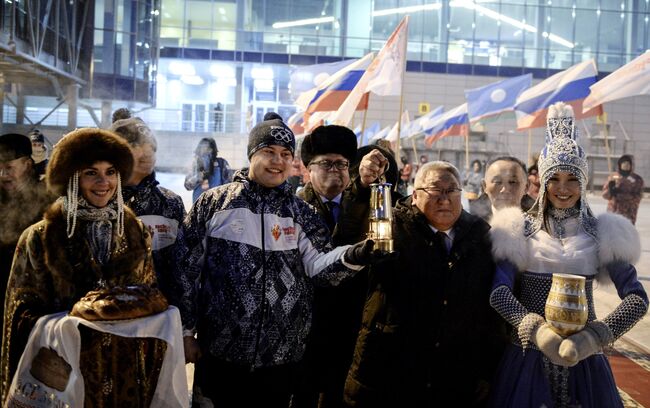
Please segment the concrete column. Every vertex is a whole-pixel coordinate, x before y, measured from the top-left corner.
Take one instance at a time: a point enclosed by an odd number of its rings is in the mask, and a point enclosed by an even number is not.
[[[77,127],[77,114],[79,93],[80,85],[75,83],[68,85],[66,89],[66,99],[68,106],[68,124],[67,122],[68,129],[73,129]]]
[[[25,123],[25,98],[23,93],[22,84],[13,84],[13,88],[15,96],[16,110],[16,124],[21,125]]]
[[[112,102],[110,101],[104,100],[106,101],[102,101],[101,110],[101,119],[100,117],[102,129],[103,128],[107,128],[111,125],[112,117]]]
[[[5,122],[4,121],[4,106],[5,86],[5,80],[4,76],[1,72],[0,75],[0,125]]]

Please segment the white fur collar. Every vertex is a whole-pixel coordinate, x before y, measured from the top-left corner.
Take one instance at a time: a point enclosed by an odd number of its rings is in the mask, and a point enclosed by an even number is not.
[[[499,210],[493,214],[490,224],[492,228],[490,232],[492,243],[492,250],[495,261],[503,260],[507,260],[515,264],[520,271],[525,269],[528,263],[527,260],[529,252],[528,246],[529,242],[524,235],[524,215],[520,208],[514,207]]]
[[[604,213],[597,217],[598,225],[599,258],[601,265],[606,265],[614,261],[624,262],[634,264],[639,260],[641,252],[641,245],[638,232],[633,224],[626,218],[618,214],[610,213]]]

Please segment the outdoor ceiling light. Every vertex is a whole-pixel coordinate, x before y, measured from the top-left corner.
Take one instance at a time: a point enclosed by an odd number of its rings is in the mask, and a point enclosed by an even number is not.
[[[371,15],[374,17],[384,16],[394,14],[401,14],[410,13],[428,10],[437,10],[441,9],[442,5],[441,3],[435,3],[431,4],[401,7],[381,10],[374,10]]]
[[[328,17],[323,17],[306,19],[290,21],[281,22],[277,22],[272,25],[272,28],[279,29],[284,28],[295,27],[299,26],[312,25],[324,23],[330,23],[336,21],[335,17],[331,16],[326,16]]]
[[[451,7],[462,7],[471,10],[475,10],[484,15],[497,21],[500,21],[508,24],[520,29],[535,33],[539,30],[535,27],[507,16],[485,7],[475,3],[473,0],[454,0],[449,3]],[[547,33],[543,36],[553,42],[560,44],[569,48],[574,48],[575,44],[557,35]]]

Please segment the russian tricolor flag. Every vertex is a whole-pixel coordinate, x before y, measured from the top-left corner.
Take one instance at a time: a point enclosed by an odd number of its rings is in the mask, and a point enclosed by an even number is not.
[[[423,132],[427,135],[424,140],[429,147],[436,141],[447,136],[462,135],[466,134],[469,123],[467,104],[467,102],[457,107],[448,111],[436,118],[431,125],[432,127]]]
[[[533,87],[525,91],[520,95],[514,108],[517,115],[517,128],[521,130],[545,126],[548,107],[557,102],[564,102],[572,106],[577,119],[603,114],[601,105],[584,113],[582,107],[583,101],[590,93],[590,86],[596,83],[597,70],[594,58],[576,65],[550,77]]]
[[[345,67],[320,84],[314,95],[305,110],[305,121],[307,122],[309,116],[315,112],[330,111],[336,111],[345,100],[357,84],[370,64],[374,54],[369,52],[369,54],[355,62]],[[368,102],[368,95],[366,92],[361,99],[357,106],[357,110],[362,110],[367,108]]]

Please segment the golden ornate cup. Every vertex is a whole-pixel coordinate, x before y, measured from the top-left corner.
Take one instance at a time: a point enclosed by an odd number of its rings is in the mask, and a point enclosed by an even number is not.
[[[555,332],[563,336],[568,336],[577,332],[583,329],[587,322],[588,316],[588,307],[585,286],[585,277],[576,275],[562,274],[553,274],[551,288],[548,295],[545,307],[545,317],[547,322]]]

